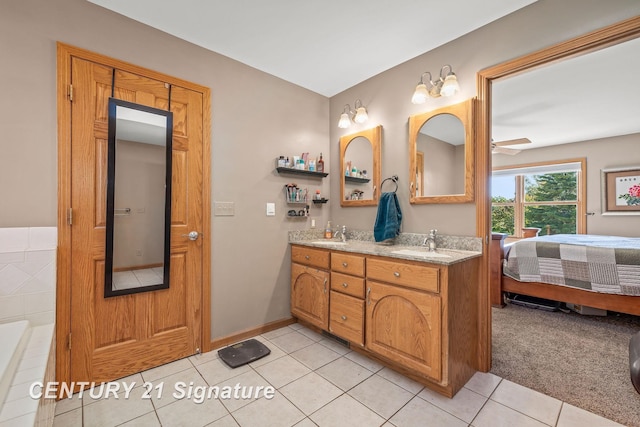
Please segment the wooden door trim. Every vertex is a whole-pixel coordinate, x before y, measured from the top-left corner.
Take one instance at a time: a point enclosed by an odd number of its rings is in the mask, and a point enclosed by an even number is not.
[[[57,42],[57,104],[58,146],[58,209],[56,295],[56,382],[69,381],[71,377],[71,358],[70,345],[71,321],[71,237],[72,227],[68,223],[68,209],[71,205],[71,103],[69,99],[69,89],[71,82],[71,59],[75,57],[185,88],[202,94],[203,110],[202,126],[203,186],[202,194],[203,214],[202,234],[205,240],[202,251],[201,335],[199,346],[202,352],[210,351],[211,347],[211,216],[210,208],[211,180],[211,112],[210,89],[194,83],[63,43]]]

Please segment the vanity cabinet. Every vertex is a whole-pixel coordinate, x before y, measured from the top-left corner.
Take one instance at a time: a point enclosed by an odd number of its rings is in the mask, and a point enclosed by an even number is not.
[[[451,398],[472,377],[478,366],[478,294],[477,283],[480,261],[478,257],[447,265],[371,256],[366,259],[366,314],[365,323],[366,337],[365,346],[370,352],[399,367],[402,373]]]
[[[329,304],[329,285],[330,275],[328,270],[330,254],[328,251],[298,246],[293,246],[291,252],[291,311],[294,316],[324,330],[328,330],[329,322],[328,312]]]
[[[368,355],[450,398],[471,378],[478,368],[478,283],[480,257],[470,258],[451,264],[438,264],[374,255],[312,248],[301,245],[292,245],[292,315],[348,341],[353,349]],[[324,291],[324,280],[329,277],[329,296]]]
[[[388,359],[439,382],[442,378],[442,303],[438,291],[439,268],[422,266],[403,262],[368,259],[367,264],[366,348]],[[383,279],[386,283],[377,281]]]
[[[364,315],[365,257],[361,255],[356,255],[337,252],[331,252],[331,285],[329,331],[338,336],[360,346],[364,346]]]

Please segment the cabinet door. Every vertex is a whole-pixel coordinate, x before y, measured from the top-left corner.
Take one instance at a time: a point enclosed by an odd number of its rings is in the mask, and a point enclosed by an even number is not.
[[[291,313],[295,316],[325,330],[328,330],[329,273],[329,272],[301,265],[296,263],[291,263]]]
[[[375,282],[368,280],[367,285],[366,310],[366,346],[369,350],[438,381],[442,380],[441,329],[441,302],[439,296],[423,292]]]

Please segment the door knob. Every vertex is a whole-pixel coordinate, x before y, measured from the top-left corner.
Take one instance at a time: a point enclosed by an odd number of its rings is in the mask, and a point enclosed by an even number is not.
[[[191,240],[194,241],[198,239],[201,235],[199,232],[195,231],[192,231],[187,234],[180,235],[183,237],[188,237],[190,241]]]

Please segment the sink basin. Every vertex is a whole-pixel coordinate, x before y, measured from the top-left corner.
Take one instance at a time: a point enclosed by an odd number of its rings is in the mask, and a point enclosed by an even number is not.
[[[392,253],[402,255],[421,257],[428,258],[449,258],[452,256],[439,252],[430,252],[426,249],[422,250],[418,249],[403,249],[401,250],[392,251]]]
[[[344,245],[348,244],[346,242],[329,240],[318,240],[320,241],[316,241],[310,242],[314,244],[325,245],[332,245],[330,246],[337,245]]]

